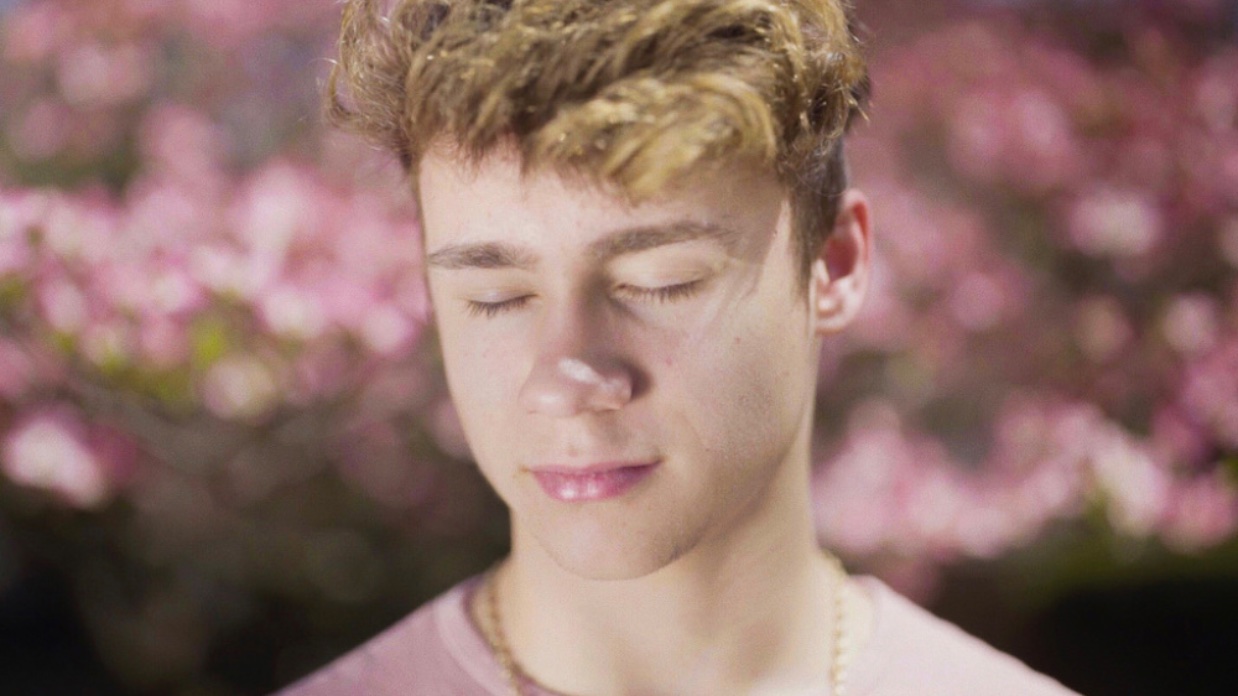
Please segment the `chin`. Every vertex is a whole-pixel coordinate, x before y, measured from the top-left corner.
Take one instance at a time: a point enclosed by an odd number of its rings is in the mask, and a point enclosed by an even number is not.
[[[679,537],[638,531],[624,525],[612,525],[607,528],[582,525],[572,528],[561,526],[535,531],[536,542],[553,561],[566,572],[585,579],[602,581],[634,580],[650,575],[670,565],[682,556],[691,545]]]

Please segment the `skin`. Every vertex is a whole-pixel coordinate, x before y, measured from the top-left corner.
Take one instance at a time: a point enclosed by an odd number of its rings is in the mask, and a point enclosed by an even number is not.
[[[829,570],[817,546],[809,498],[809,448],[820,342],[852,320],[866,291],[870,253],[869,207],[862,194],[848,190],[834,232],[815,261],[806,292],[799,281],[787,194],[769,172],[741,164],[688,178],[658,198],[635,206],[579,179],[541,170],[522,175],[516,155],[499,150],[477,166],[465,166],[440,149],[421,162],[419,181],[431,294],[451,393],[478,466],[512,513],[512,554],[499,566],[497,581],[506,639],[523,671],[545,687],[566,694],[800,693],[828,684],[832,611]],[[583,466],[602,462],[659,463],[649,476],[619,498],[585,502],[560,502],[545,494],[529,470],[542,465]],[[867,599],[853,586],[847,592],[852,635],[862,642],[868,631]],[[485,628],[485,613],[474,607],[474,619]]]

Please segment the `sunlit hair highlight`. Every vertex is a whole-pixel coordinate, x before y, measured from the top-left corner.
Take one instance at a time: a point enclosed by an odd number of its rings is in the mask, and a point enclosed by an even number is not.
[[[526,170],[546,167],[591,178],[637,202],[653,197],[691,170],[749,161],[770,168],[789,190],[805,272],[833,223],[847,178],[841,139],[868,96],[868,79],[844,2],[836,0],[396,0],[388,11],[379,0],[349,0],[345,5],[337,61],[327,87],[327,110],[331,122],[362,134],[394,153],[415,180],[422,156],[444,142],[463,159],[477,163],[500,147],[515,146]]]

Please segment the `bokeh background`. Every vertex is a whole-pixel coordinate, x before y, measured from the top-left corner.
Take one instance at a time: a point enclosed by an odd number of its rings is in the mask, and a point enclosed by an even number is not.
[[[331,0],[0,0],[0,694],[264,694],[323,664],[504,553],[505,513],[473,468],[445,390],[420,275],[421,253],[412,207],[397,166],[359,141],[324,128],[318,105],[341,7]],[[860,0],[877,94],[849,147],[856,177],[875,202],[879,246],[875,290],[857,327],[827,347],[820,381],[815,483],[820,534],[858,572],[875,574],[929,607],[1087,695],[1232,694],[1238,679],[1238,3],[1222,0],[1031,0],[927,2]]]

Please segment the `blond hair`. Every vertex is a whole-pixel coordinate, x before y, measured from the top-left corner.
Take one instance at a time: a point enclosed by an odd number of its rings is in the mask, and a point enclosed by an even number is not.
[[[748,159],[770,168],[789,190],[805,272],[832,226],[847,178],[841,139],[869,93],[867,75],[844,0],[399,0],[385,13],[377,0],[348,0],[343,16],[338,59],[327,84],[327,116],[334,123],[364,135],[395,154],[414,180],[422,156],[439,141],[474,163],[504,144],[515,145],[525,169],[547,166],[609,184],[634,201],[645,200],[692,169]]]

